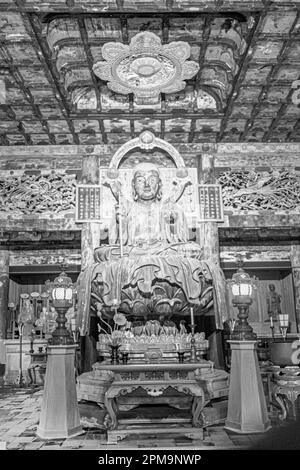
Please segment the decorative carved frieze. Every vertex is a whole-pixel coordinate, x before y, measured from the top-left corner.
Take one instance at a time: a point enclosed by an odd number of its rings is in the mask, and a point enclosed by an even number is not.
[[[10,215],[16,218],[20,218],[25,215],[28,216],[36,216],[42,213],[44,218],[53,217],[62,217],[67,213],[73,213],[75,208],[75,188],[76,186],[75,175],[55,172],[46,174],[29,174],[23,173],[20,175],[5,175],[0,178],[0,217]]]
[[[220,174],[218,181],[222,188],[223,201],[225,208],[244,210],[266,210],[270,211],[281,210],[285,210],[300,211],[300,173],[283,169],[281,170],[274,170],[270,172],[265,171],[261,172],[237,170],[231,171],[226,171]]]

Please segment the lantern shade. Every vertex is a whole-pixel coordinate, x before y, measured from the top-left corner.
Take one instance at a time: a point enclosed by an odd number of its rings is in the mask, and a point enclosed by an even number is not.
[[[72,301],[73,294],[73,290],[71,288],[67,288],[65,291],[65,299],[70,301],[71,299]]]
[[[231,282],[230,281],[233,297],[251,297],[253,290],[253,281],[247,273],[241,268],[239,268],[236,273],[233,274]]]
[[[287,328],[289,325],[289,315],[287,314],[280,314],[278,315],[279,319],[279,323],[280,327],[285,328]]]
[[[72,279],[69,277],[63,272],[55,279],[53,283],[52,294],[52,298],[55,304],[56,303],[58,302],[62,307],[63,302],[64,303],[68,304],[72,302],[73,296],[73,286]]]
[[[65,298],[65,288],[61,287],[55,287],[52,292],[53,299],[56,300],[64,300]]]
[[[233,284],[232,285],[232,294],[235,296],[251,296],[252,294],[252,285],[250,284],[245,283],[237,284],[239,283],[235,283]]]

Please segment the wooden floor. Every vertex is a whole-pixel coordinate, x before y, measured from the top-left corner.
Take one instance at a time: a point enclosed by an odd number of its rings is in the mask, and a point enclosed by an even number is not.
[[[106,432],[102,424],[104,412],[94,404],[86,402],[79,403],[81,422],[84,430],[83,434],[74,438],[46,441],[39,439],[36,435],[36,430],[39,420],[41,399],[43,393],[42,389],[2,387],[0,389],[0,446],[15,450],[47,450],[78,449],[83,450],[144,449],[205,449],[209,450],[240,449],[249,449],[254,448],[275,432],[282,436],[281,443],[287,435],[286,430],[291,426],[295,426],[295,423],[289,422],[282,423],[274,422],[272,431],[262,435],[239,435],[225,430],[223,425],[211,426],[205,431],[203,440],[194,440],[178,435],[171,436],[167,434],[157,436],[153,435],[132,435],[121,441],[115,446],[107,446]],[[270,449],[273,449],[273,444],[278,448],[277,442],[269,438]],[[300,436],[293,448],[300,449]],[[296,446],[299,439],[299,447]]]

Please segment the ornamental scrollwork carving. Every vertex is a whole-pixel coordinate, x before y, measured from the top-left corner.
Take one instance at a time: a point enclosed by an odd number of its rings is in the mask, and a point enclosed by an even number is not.
[[[25,215],[37,215],[42,214],[46,216],[50,214],[63,216],[63,213],[75,211],[75,194],[76,184],[75,175],[71,175],[62,173],[56,173],[54,174],[33,174],[11,175],[0,178],[0,213],[10,214],[16,217],[21,217]]]
[[[287,210],[300,211],[300,173],[295,171],[283,169],[281,170],[274,170],[270,172],[265,171],[261,172],[253,171],[235,170],[222,172],[219,177],[218,181],[222,188],[222,194],[224,207],[237,210]]]

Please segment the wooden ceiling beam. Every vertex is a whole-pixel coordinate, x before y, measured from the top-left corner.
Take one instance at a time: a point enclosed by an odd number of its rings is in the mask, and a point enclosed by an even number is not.
[[[69,115],[71,119],[80,119],[84,120],[89,119],[109,119],[113,118],[122,119],[139,119],[143,118],[160,119],[174,119],[182,116],[182,112],[184,112],[184,118],[189,119],[222,119],[224,115],[223,113],[205,112],[187,112],[183,109],[169,112],[155,112],[150,110],[146,110],[142,112],[118,112],[96,113],[90,112],[77,114],[73,113]],[[49,116],[49,120],[53,119],[56,120],[56,118],[50,118]]]
[[[279,123],[290,101],[294,90],[291,88],[286,98],[284,103],[282,103],[279,109],[275,118],[273,119],[269,128],[264,134],[262,140],[264,142],[270,141],[273,132]],[[282,62],[287,50],[291,45],[294,39],[293,36],[294,29],[298,23],[300,16],[300,12],[298,11],[291,28],[288,36],[284,42],[277,60],[277,64],[273,68],[272,74],[275,75],[282,66]]]
[[[281,61],[284,56],[288,44],[285,41],[282,46],[277,60],[275,64],[273,64],[266,79],[266,85],[262,86],[261,91],[254,105],[250,116],[245,125],[245,129],[240,136],[239,141],[242,142],[246,139],[248,133],[251,129],[253,127],[254,121],[261,108],[265,104],[264,99],[266,96],[270,87],[272,80],[282,63]],[[266,64],[269,65],[271,64]]]
[[[69,117],[70,111],[67,99],[60,87],[58,74],[55,65],[51,59],[51,52],[47,43],[42,36],[40,21],[38,15],[32,15],[28,13],[23,14],[24,23],[31,37],[40,59],[44,66],[44,70],[48,79],[54,90],[57,101],[63,116],[67,123],[71,135],[72,135],[74,144],[79,144],[79,140],[74,128],[73,122]],[[15,0],[18,4],[20,0]]]
[[[51,143],[56,143],[54,138],[52,134],[50,134],[47,121],[43,119],[38,106],[35,104],[34,99],[30,90],[26,85],[24,81],[22,76],[16,67],[11,67],[13,60],[5,45],[0,45],[0,49],[2,53],[8,61],[8,66],[10,73],[14,79],[19,88],[22,92],[25,98],[28,102],[32,110],[34,116],[41,124],[44,131],[46,132]],[[15,114],[10,106],[6,105],[7,115],[13,119],[13,120],[18,122],[17,126],[20,132],[24,137],[27,144],[32,144],[32,141],[30,137],[25,131],[24,127],[22,123],[22,119],[18,120]]]
[[[298,139],[299,142],[300,140],[300,117],[296,122],[294,126],[293,130],[288,133],[286,139],[288,141],[294,141],[294,139]],[[300,115],[300,112],[299,113]]]
[[[78,19],[77,22],[81,37],[83,47],[85,52],[86,60],[90,73],[93,84],[95,91],[97,103],[97,111],[101,112],[101,102],[99,89],[95,74],[94,75],[93,68],[93,58],[88,42],[88,35],[85,24],[83,19]]]
[[[102,109],[101,104],[101,99],[100,88],[96,77],[93,70],[93,63],[94,61],[89,44],[88,31],[87,33],[86,25],[84,19],[80,18],[76,21],[78,21],[78,26],[79,28],[87,63],[93,84],[96,96],[97,106],[97,112],[101,112]],[[99,129],[101,133],[103,142],[106,144],[107,142],[107,138],[104,127],[103,121],[100,117],[98,120]]]
[[[255,22],[254,26],[250,29],[247,36],[245,40],[247,45],[245,49],[244,53],[241,58],[239,69],[233,80],[231,92],[228,98],[227,103],[226,110],[223,118],[221,123],[220,130],[217,136],[217,140],[218,142],[222,140],[224,136],[228,120],[230,115],[243,80],[247,71],[250,60],[251,60],[253,49],[258,39],[259,33],[260,28],[267,14],[267,9],[265,9],[262,14],[256,16],[254,20]]]
[[[188,143],[192,143],[194,138],[196,125],[196,120],[194,119],[192,119],[191,122],[190,130],[188,139]]]
[[[203,68],[202,66],[204,62],[208,43],[211,31],[212,16],[209,15],[205,17],[204,21],[204,25],[202,33],[202,42],[201,40],[199,55],[198,60],[199,66],[199,70],[196,76],[196,84],[195,88],[197,92],[198,91],[201,85],[200,84],[201,80],[201,76]]]
[[[96,2],[90,2],[89,6],[86,1],[82,2],[85,6],[75,4],[73,0],[66,0],[65,4],[56,2],[42,3],[38,0],[28,3],[24,1],[19,7],[9,2],[0,2],[0,11],[16,11],[34,13],[39,9],[40,13],[46,16],[65,16],[70,14],[70,10],[75,15],[81,15],[87,17],[91,16],[95,17],[104,16],[115,16],[121,13],[129,15],[135,14],[136,16],[149,14],[164,15],[173,14],[177,16],[193,16],[201,14],[214,13],[217,8],[217,15],[234,15],[239,19],[243,12],[248,12],[254,8],[253,1],[240,0],[238,11],[234,11],[234,3],[233,8],[229,9],[227,4],[224,5],[224,0],[213,0],[208,3],[203,1],[203,8],[201,12],[193,10],[193,4],[196,0],[190,0],[192,10],[185,9],[184,11],[174,6],[174,0],[166,0],[166,6],[163,10],[155,11],[151,8],[139,7],[138,11],[129,10],[124,7],[124,0],[116,0],[117,9],[111,9],[106,5],[104,0],[96,6]],[[295,7],[295,2],[285,2],[286,6]],[[255,10],[260,10],[263,5],[258,5]],[[268,0],[262,0],[265,5]],[[273,2],[267,2],[271,4]]]

